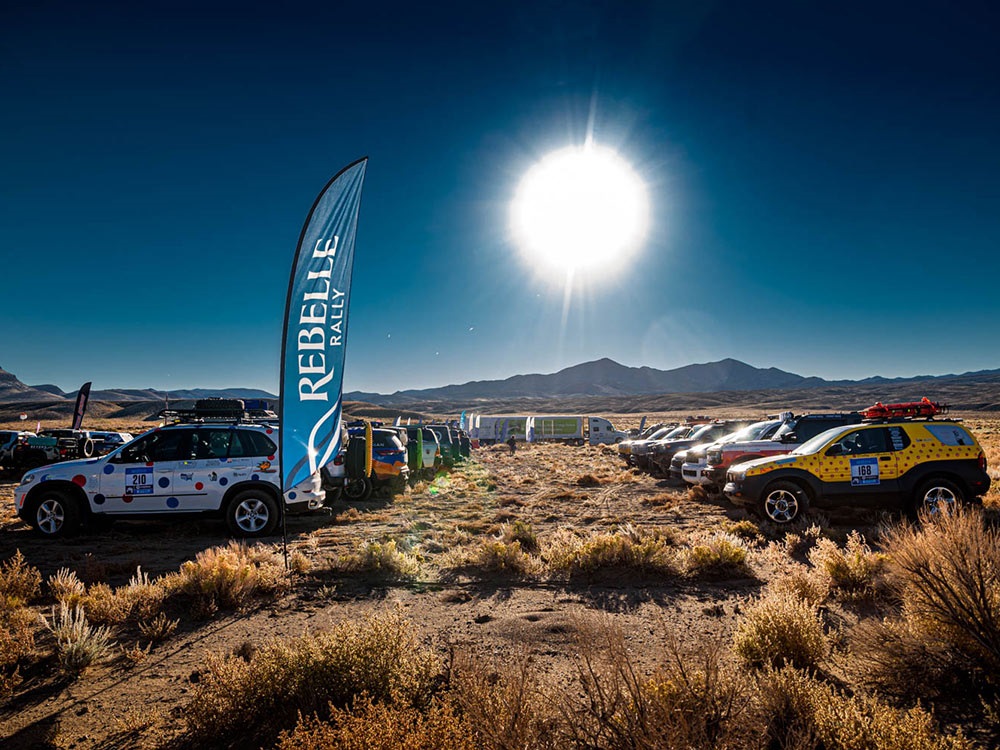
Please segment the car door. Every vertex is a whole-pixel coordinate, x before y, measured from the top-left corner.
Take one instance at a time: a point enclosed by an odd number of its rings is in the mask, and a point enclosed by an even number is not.
[[[863,507],[878,505],[899,495],[899,475],[897,458],[886,428],[879,426],[865,426],[848,432],[825,449],[818,474],[823,484],[823,494],[835,503]]]
[[[186,509],[177,494],[174,482],[178,463],[186,456],[190,456],[191,440],[189,429],[156,430],[126,447],[105,464],[99,480],[100,491],[92,498],[97,511],[113,514],[141,514],[169,512]]]
[[[218,510],[230,479],[226,462],[230,445],[232,430],[227,426],[200,426],[191,429],[191,443],[190,450],[183,460],[178,463],[175,478],[175,492],[186,510]]]

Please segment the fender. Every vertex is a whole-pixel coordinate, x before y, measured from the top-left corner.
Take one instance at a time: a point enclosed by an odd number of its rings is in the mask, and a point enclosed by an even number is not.
[[[234,495],[244,490],[250,489],[261,490],[269,493],[276,502],[280,505],[281,499],[278,488],[274,485],[268,482],[248,480],[233,485],[229,488],[223,497],[219,510],[223,510],[231,500]]]
[[[71,481],[65,480],[54,479],[40,482],[27,493],[23,508],[18,509],[19,514],[43,492],[54,491],[62,492],[77,502],[83,518],[89,517],[92,513],[88,497],[81,487]]]
[[[758,500],[763,493],[764,488],[776,481],[792,481],[804,487],[811,502],[822,496],[821,484],[817,478],[808,472],[798,469],[791,468],[775,470],[753,478],[759,481],[760,491],[757,495]]]

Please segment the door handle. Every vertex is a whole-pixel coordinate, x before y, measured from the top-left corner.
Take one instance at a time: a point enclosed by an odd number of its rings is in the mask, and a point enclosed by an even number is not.
[[[880,456],[879,460],[882,461],[890,461],[892,457],[888,456]]]

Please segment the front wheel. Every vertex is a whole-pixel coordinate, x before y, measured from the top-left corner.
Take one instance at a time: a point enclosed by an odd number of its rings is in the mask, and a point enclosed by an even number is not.
[[[957,506],[965,502],[965,495],[961,488],[950,480],[939,478],[933,478],[920,485],[913,500],[913,509],[917,512],[923,512],[931,516],[935,516],[939,514],[949,514],[954,511]]]
[[[31,515],[31,525],[42,537],[55,538],[74,535],[80,528],[80,513],[79,508],[75,501],[61,492],[50,491],[43,494],[33,502],[33,509]]]
[[[777,524],[785,524],[793,522],[805,512],[808,506],[808,501],[805,491],[798,485],[792,482],[781,481],[771,484],[766,488],[761,501],[761,509],[764,517]]]
[[[237,493],[228,504],[225,517],[230,533],[236,537],[249,538],[265,536],[273,532],[278,522],[278,505],[274,498],[264,490],[249,489]]]

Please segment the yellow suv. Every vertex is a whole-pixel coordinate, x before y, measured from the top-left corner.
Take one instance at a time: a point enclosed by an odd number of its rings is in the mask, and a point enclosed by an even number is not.
[[[724,492],[734,503],[758,512],[770,521],[781,524],[793,522],[811,505],[830,508],[894,507],[915,512],[921,509],[936,512],[984,494],[990,486],[985,454],[974,435],[957,420],[913,419],[884,419],[830,429],[811,439],[789,454],[756,460],[734,466],[728,472]]]

